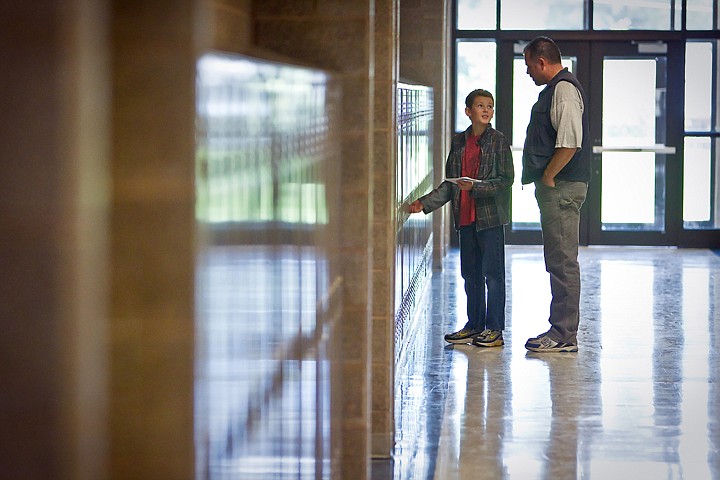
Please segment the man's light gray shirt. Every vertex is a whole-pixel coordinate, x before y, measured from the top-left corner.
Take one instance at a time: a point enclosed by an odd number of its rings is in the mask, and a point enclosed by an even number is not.
[[[584,109],[583,101],[579,90],[569,82],[565,81],[560,81],[555,87],[550,110],[550,117],[552,126],[557,131],[557,135],[555,148],[581,148],[583,136],[582,127],[582,116]]]

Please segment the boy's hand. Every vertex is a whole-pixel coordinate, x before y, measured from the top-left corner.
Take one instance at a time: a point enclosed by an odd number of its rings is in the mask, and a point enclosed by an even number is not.
[[[417,200],[407,206],[407,211],[410,213],[418,213],[422,212],[423,208],[423,207],[422,203],[418,200]]]
[[[462,190],[471,190],[473,186],[473,181],[465,180],[459,180],[458,179],[457,184],[461,191]]]

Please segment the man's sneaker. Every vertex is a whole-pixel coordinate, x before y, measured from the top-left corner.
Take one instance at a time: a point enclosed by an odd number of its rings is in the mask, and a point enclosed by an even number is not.
[[[535,343],[540,341],[543,337],[547,336],[550,330],[547,331],[542,333],[535,337],[532,337],[528,339],[528,342],[532,342]]]
[[[472,340],[472,345],[480,347],[493,347],[505,345],[501,331],[495,331],[486,329],[479,335]]]
[[[526,342],[525,346],[528,350],[541,353],[549,352],[577,352],[578,348],[577,345],[570,343],[560,343],[553,340],[548,336],[544,336],[538,339],[530,339]]]
[[[464,328],[456,332],[447,334],[443,337],[447,342],[456,344],[469,343],[471,342],[473,338],[481,334],[481,331],[473,329],[468,328]]]

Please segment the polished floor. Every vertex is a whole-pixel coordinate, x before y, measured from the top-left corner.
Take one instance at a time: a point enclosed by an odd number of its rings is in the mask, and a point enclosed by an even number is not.
[[[720,256],[714,251],[666,248],[610,247],[581,248],[580,256],[583,286],[578,354],[534,354],[523,348],[526,339],[548,329],[549,284],[540,247],[507,246],[508,299],[504,347],[488,349],[444,343],[441,335],[464,324],[465,299],[456,250],[450,253],[445,271],[433,273],[426,310],[420,314],[409,353],[397,367],[396,411],[397,423],[395,456],[392,462],[376,461],[373,466],[373,480],[536,479],[720,479],[720,389],[718,383],[720,320]]]

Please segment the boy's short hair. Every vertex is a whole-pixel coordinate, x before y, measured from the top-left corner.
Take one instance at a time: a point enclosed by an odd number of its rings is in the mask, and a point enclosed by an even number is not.
[[[481,96],[491,98],[494,103],[494,98],[492,94],[488,91],[483,89],[476,89],[468,94],[465,100],[465,104],[467,108],[472,108],[472,106],[476,97]]]
[[[539,57],[543,57],[553,64],[559,64],[562,62],[560,49],[557,45],[551,38],[544,36],[539,36],[534,39],[524,47],[523,52],[528,54],[531,59],[535,60]]]

